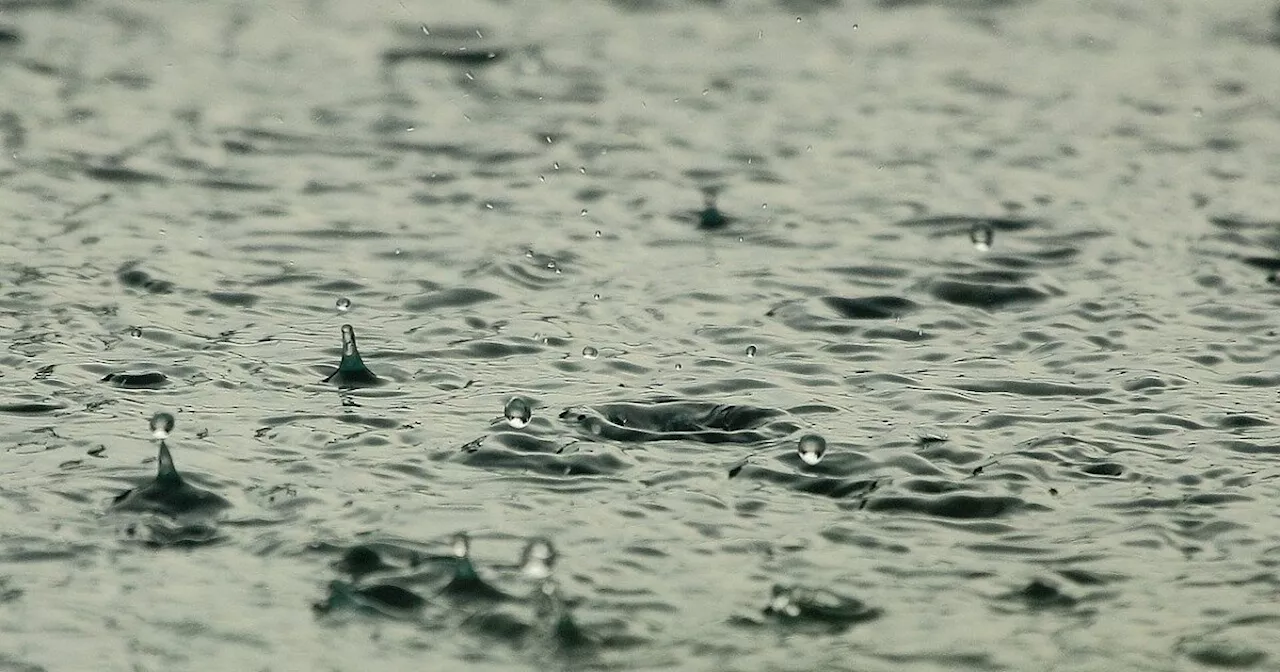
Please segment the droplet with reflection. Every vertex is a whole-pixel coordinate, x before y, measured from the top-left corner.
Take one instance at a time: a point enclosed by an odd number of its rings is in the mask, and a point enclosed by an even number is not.
[[[142,338],[143,332],[141,328],[135,326],[130,328],[129,333],[130,336],[135,339]]]
[[[153,438],[160,440],[166,439],[173,430],[175,425],[175,419],[173,415],[166,412],[157,412],[152,417],[149,423],[149,427],[152,433]]]
[[[757,353],[757,346],[753,345],[749,345],[746,349],[746,353],[745,353],[748,358],[754,358]]]
[[[529,403],[525,400],[519,397],[513,397],[506,404],[504,408],[504,416],[507,422],[512,428],[521,429],[525,427],[530,423],[532,415],[532,410]]]
[[[346,297],[342,297],[336,300],[336,307],[338,311],[342,312],[346,312],[351,309],[352,304],[351,300]]]
[[[970,239],[975,249],[981,252],[989,251],[992,248],[994,240],[994,232],[991,225],[979,222],[974,224],[971,228],[970,233]]]
[[[342,340],[342,357],[337,369],[322,381],[336,384],[342,387],[357,387],[377,385],[383,383],[374,373],[367,368],[359,354],[353,327],[349,323],[341,326]]]
[[[595,359],[598,357],[599,353],[597,349],[591,346],[585,346],[582,351],[582,356],[587,359]]]
[[[531,579],[540,581],[550,577],[557,556],[555,548],[549,540],[541,537],[529,540],[522,551],[520,567],[521,573]]]
[[[489,584],[480,577],[470,558],[470,539],[466,533],[457,533],[451,541],[451,550],[454,557],[454,574],[448,583],[441,589],[441,593],[459,599],[469,601],[495,601],[508,600],[510,596]]]
[[[807,434],[800,439],[798,443],[797,450],[799,456],[802,461],[809,466],[813,466],[819,463],[822,459],[826,451],[826,442],[824,438],[816,434]]]

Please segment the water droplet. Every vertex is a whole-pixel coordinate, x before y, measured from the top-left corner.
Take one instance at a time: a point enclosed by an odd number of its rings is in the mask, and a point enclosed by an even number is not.
[[[766,612],[775,614],[788,616],[793,618],[799,616],[800,610],[793,597],[793,590],[785,586],[774,586],[769,604],[766,608]]]
[[[796,22],[799,23],[802,21],[802,17],[798,16],[796,18]]]
[[[594,232],[594,236],[598,238],[602,237],[602,232],[601,230],[597,230]]]
[[[970,231],[970,239],[975,249],[981,252],[985,252],[991,249],[994,239],[994,233],[992,229],[988,224],[978,223],[973,225]]]
[[[348,311],[351,307],[351,300],[345,297],[340,297],[342,298],[337,299],[336,306],[337,310],[344,312]]]
[[[542,580],[550,578],[557,555],[555,548],[550,541],[544,538],[534,538],[529,541],[523,550],[521,560],[521,571],[525,576],[534,580]]]
[[[675,365],[675,369],[678,370],[682,370],[683,367],[682,364],[678,363]]]
[[[584,208],[580,211],[580,216],[584,217],[588,215],[588,209]]]
[[[469,536],[465,533],[460,532],[455,534],[451,542],[451,550],[453,555],[459,559],[465,559],[469,557]]]
[[[151,417],[149,425],[154,439],[163,440],[167,438],[174,428],[175,424],[175,419],[173,415],[165,412],[158,412]]]
[[[582,349],[582,356],[587,359],[596,359],[598,356],[598,351],[595,347],[587,346]]]
[[[593,293],[593,299],[597,301],[601,300],[601,296],[599,293],[595,293],[594,295]]]
[[[342,348],[342,355],[344,358],[359,357],[353,326],[349,324],[345,324],[341,326]]]
[[[135,339],[141,338],[143,333],[141,328],[135,326],[130,328],[129,333],[130,336]]]
[[[746,356],[749,358],[754,358],[757,353],[757,347],[754,345],[749,345],[746,349]]]
[[[521,429],[525,427],[530,423],[532,415],[532,411],[528,402],[519,397],[513,397],[506,404],[504,408],[504,416],[507,422],[512,428]]]
[[[820,462],[824,455],[826,450],[826,442],[824,438],[816,434],[809,434],[804,436],[799,440],[797,449],[799,456],[803,462],[810,466],[814,466]]]

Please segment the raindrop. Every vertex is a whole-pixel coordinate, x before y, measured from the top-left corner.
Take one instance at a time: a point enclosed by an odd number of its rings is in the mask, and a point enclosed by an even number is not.
[[[344,312],[348,311],[351,307],[351,303],[350,298],[342,297],[337,299],[336,306],[337,310]]]
[[[820,462],[824,455],[826,450],[826,442],[824,438],[816,434],[809,434],[804,436],[799,440],[797,450],[800,458],[806,465],[813,466]]]
[[[461,532],[454,535],[451,544],[451,551],[455,558],[462,559],[467,559],[469,555],[470,542],[469,537],[466,533]]]
[[[970,239],[975,249],[981,252],[985,252],[991,249],[994,239],[994,233],[992,229],[988,224],[978,223],[973,225],[970,231]]]
[[[746,349],[746,356],[749,358],[754,358],[757,353],[757,347],[754,345],[749,345]]]
[[[143,333],[141,328],[135,326],[130,328],[129,333],[130,336],[135,339],[141,338]]]
[[[150,420],[149,425],[154,439],[163,440],[167,438],[174,428],[175,424],[175,419],[173,415],[165,412],[157,412]]]
[[[583,208],[580,213],[581,214],[579,215],[584,217],[588,215],[588,209],[584,208]]]
[[[591,346],[586,346],[582,351],[582,356],[587,359],[596,359],[599,353],[597,349]]]
[[[521,560],[521,573],[533,580],[542,580],[550,578],[557,555],[555,548],[550,541],[544,538],[534,538],[529,541],[523,550]]]
[[[597,293],[596,293],[594,294],[593,295],[593,299],[597,301],[601,300],[601,294]]]
[[[594,233],[594,237],[598,238],[602,237],[602,231],[597,229]]]
[[[531,422],[532,412],[529,403],[520,397],[513,397],[506,404],[504,408],[504,416],[507,422],[512,428],[521,429],[527,426]]]

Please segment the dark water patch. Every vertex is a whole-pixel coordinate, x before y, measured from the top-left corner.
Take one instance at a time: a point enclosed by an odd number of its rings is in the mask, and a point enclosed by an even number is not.
[[[117,184],[154,184],[159,185],[168,182],[167,178],[158,174],[131,169],[122,166],[112,165],[84,165],[80,168],[86,176],[103,182]]]
[[[546,439],[524,438],[511,438],[509,433],[503,433],[494,441],[482,440],[469,442],[457,451],[443,451],[433,454],[432,459],[446,460],[489,471],[505,471],[566,478],[610,476],[618,474],[630,467],[629,463],[617,455],[609,452],[591,452],[581,451]]]
[[[432,61],[460,67],[474,67],[494,64],[506,58],[510,49],[485,36],[492,32],[484,26],[459,26],[418,24],[414,25],[406,24],[395,28],[399,43],[383,50],[381,57],[385,65],[394,66],[407,61]]]
[[[143,389],[158,390],[170,385],[170,380],[165,374],[158,372],[122,372],[118,373],[108,373],[99,381],[124,389]]]
[[[253,294],[238,292],[209,292],[208,297],[213,301],[220,304],[238,308],[251,308],[262,298]]]
[[[762,609],[762,613],[769,622],[792,629],[813,630],[827,634],[841,633],[858,624],[874,620],[883,615],[882,609],[871,607],[858,599],[828,590],[778,584],[772,588],[768,604]]]
[[[174,289],[174,284],[169,281],[156,278],[147,272],[136,267],[141,262],[133,261],[126,263],[119,268],[116,273],[117,280],[123,285],[130,288],[143,290],[155,294],[164,294],[171,293]]]
[[[392,584],[377,584],[361,587],[342,581],[334,580],[329,585],[329,592],[325,599],[314,604],[313,608],[317,614],[327,614],[334,611],[347,610],[377,615],[397,619],[415,619],[427,603],[426,599],[408,589]]]
[[[422,312],[438,310],[444,308],[456,308],[465,307],[500,298],[499,296],[490,292],[474,288],[454,288],[439,291],[423,297],[419,297],[405,301],[404,308],[411,311]]]
[[[221,179],[200,179],[192,181],[193,185],[215,191],[237,193],[266,192],[276,190],[276,186],[262,183]]]
[[[1001,310],[1044,301],[1054,295],[1050,292],[1038,289],[1012,279],[1003,282],[999,279],[987,279],[978,274],[954,275],[949,279],[932,281],[929,285],[930,292],[935,298],[955,305],[992,310]]]
[[[1029,397],[1051,397],[1055,396],[1074,397],[1088,397],[1102,395],[1110,391],[1108,388],[1078,386],[1058,383],[1018,380],[972,380],[954,384],[949,387],[970,392],[989,393],[1001,393]]]
[[[780,486],[797,492],[835,499],[864,496],[876,490],[879,481],[872,479],[840,478],[781,472],[742,462],[729,470],[729,477],[733,479],[762,482]]]
[[[40,415],[51,414],[67,407],[58,403],[37,402],[17,402],[13,403],[0,403],[0,413],[19,415]]]
[[[772,421],[783,417],[784,413],[778,410],[741,405],[729,405],[668,399],[645,402],[621,402],[568,408],[558,416],[589,436],[624,442],[683,440],[705,443],[757,443],[769,439],[771,435],[761,431]]]
[[[1052,580],[1036,578],[1030,581],[1026,586],[1001,596],[1000,599],[1007,602],[1016,602],[1032,609],[1071,609],[1079,605],[1079,600],[1067,594]]]
[[[895,223],[896,226],[912,229],[928,230],[934,236],[967,235],[976,227],[985,227],[995,232],[1023,232],[1042,225],[1040,220],[1000,217],[964,216],[934,216],[901,220]]]
[[[861,298],[848,298],[829,296],[821,299],[823,303],[834,310],[842,317],[859,320],[884,319],[893,319],[915,311],[919,307],[915,303],[905,298],[893,296],[877,296]]]
[[[900,514],[921,514],[942,518],[968,520],[998,518],[1020,511],[1044,509],[1020,498],[1012,496],[955,494],[936,497],[889,496],[883,495],[868,497],[863,508],[867,511]]]

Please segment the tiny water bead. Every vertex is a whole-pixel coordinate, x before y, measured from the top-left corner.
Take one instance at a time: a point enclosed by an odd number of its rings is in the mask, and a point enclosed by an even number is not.
[[[143,333],[141,328],[135,326],[129,329],[129,334],[132,338],[137,339],[142,337]]]
[[[970,239],[975,249],[981,252],[989,251],[992,247],[994,240],[994,232],[990,225],[979,223],[975,223],[970,230]]]
[[[336,300],[336,307],[338,311],[343,312],[347,312],[351,307],[352,303],[350,299],[345,297],[342,297]]]
[[[587,359],[595,359],[598,357],[599,353],[597,349],[590,346],[585,346],[582,351],[582,356]]]
[[[515,429],[521,429],[525,427],[530,423],[532,415],[531,407],[527,401],[519,397],[513,397],[505,404],[504,411],[504,416],[508,424]]]
[[[557,555],[554,547],[549,540],[542,538],[536,538],[529,541],[523,549],[521,560],[521,573],[531,579],[540,581],[550,577]]]
[[[166,439],[173,430],[175,425],[175,420],[174,416],[166,412],[158,412],[151,417],[149,425],[153,438],[160,440]]]
[[[753,345],[749,345],[746,349],[746,353],[745,353],[748,358],[754,358],[757,353],[757,346]]]
[[[810,466],[817,465],[822,459],[826,450],[826,442],[824,438],[816,434],[808,434],[800,438],[797,448],[797,451],[800,458],[804,463]]]

